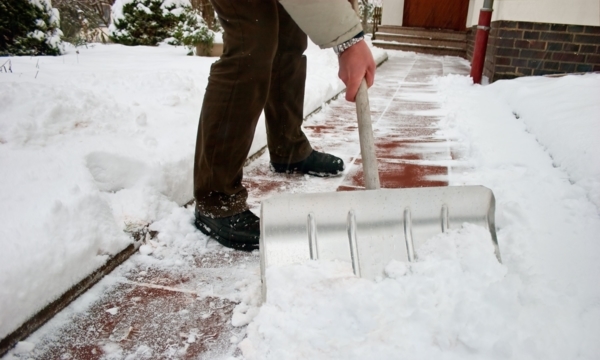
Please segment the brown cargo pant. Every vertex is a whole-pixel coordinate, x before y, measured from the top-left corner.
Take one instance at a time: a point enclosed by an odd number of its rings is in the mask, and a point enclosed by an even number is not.
[[[247,191],[242,184],[243,166],[250,149],[258,119],[263,109],[266,117],[267,140],[271,161],[275,163],[290,163],[303,161],[313,150],[302,130],[306,59],[303,55],[307,45],[307,37],[276,0],[211,0],[224,31],[224,54],[212,65],[200,117],[195,157],[194,180],[194,194],[197,210],[204,215],[215,217],[231,216],[247,209]]]

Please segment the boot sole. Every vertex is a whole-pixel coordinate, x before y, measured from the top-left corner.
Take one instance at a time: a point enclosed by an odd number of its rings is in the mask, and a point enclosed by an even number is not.
[[[298,169],[288,170],[279,171],[272,165],[271,164],[271,169],[274,173],[281,174],[285,174],[289,175],[294,174],[300,174],[304,175],[306,174],[317,177],[337,177],[342,175],[343,174],[343,170],[336,173],[324,172],[317,172],[311,171],[305,172]]]

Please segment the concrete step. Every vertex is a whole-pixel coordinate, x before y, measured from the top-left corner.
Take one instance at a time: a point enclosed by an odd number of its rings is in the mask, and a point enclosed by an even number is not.
[[[462,40],[466,41],[466,31],[458,31],[439,29],[430,29],[420,28],[406,27],[390,25],[382,25],[377,28],[377,33],[395,34],[407,36],[427,37],[432,38],[450,40]]]
[[[375,38],[379,41],[393,42],[409,44],[430,46],[434,47],[455,48],[459,49],[466,50],[467,46],[466,40],[457,40],[453,39],[439,38],[428,36],[403,35],[399,34],[377,32]]]
[[[444,47],[432,46],[415,44],[384,41],[377,40],[373,40],[373,45],[384,49],[395,50],[408,51],[412,52],[436,55],[441,56],[455,56],[459,57],[466,58],[466,50],[460,48]]]

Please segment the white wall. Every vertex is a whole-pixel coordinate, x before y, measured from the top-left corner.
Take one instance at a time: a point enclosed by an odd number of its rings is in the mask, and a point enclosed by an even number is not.
[[[600,0],[494,0],[494,6],[493,21],[500,20],[524,21],[533,22],[583,25],[600,26]],[[479,11],[483,5],[483,0],[471,0],[467,25],[469,27],[478,23]]]
[[[404,4],[404,0],[382,0],[382,25],[395,25],[400,26],[402,25]]]
[[[600,26],[600,0],[494,0],[494,6],[493,21],[502,20],[523,21],[549,23],[584,25]],[[404,0],[383,0],[383,4],[382,25],[402,25]],[[470,0],[468,18],[467,16],[467,27],[478,24],[479,12],[483,5],[483,0]]]

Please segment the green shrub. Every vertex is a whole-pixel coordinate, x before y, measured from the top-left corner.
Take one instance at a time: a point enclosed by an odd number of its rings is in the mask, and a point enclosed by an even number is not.
[[[57,10],[52,8],[47,0],[0,0],[0,56],[15,55],[60,55],[61,51],[61,42],[60,37],[62,33],[59,28],[59,15]]]
[[[113,6],[113,12],[116,16],[110,29],[111,38],[114,42],[126,45],[144,45],[155,46],[162,42],[166,42],[173,45],[184,45],[191,48],[200,43],[212,45],[214,34],[206,25],[198,12],[186,3],[167,2],[163,0],[119,0]]]
[[[187,47],[191,50],[195,49],[196,45],[200,44],[204,48],[204,52],[208,53],[213,46],[214,34],[205,24],[204,21],[196,11],[188,7],[184,16],[176,26],[172,34],[172,39],[169,39],[168,43],[174,45],[183,45]]]

